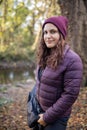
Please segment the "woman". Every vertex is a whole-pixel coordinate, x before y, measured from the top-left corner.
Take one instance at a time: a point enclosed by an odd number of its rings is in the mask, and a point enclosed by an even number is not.
[[[82,63],[80,57],[73,51],[70,48],[67,44],[65,40],[67,33],[67,29],[68,21],[66,17],[62,16],[54,16],[45,20],[42,27],[42,35],[39,48],[38,51],[38,64],[36,77],[37,77],[36,87],[36,91],[37,99],[43,111],[39,116],[40,117],[38,121],[39,126],[44,126],[40,128],[42,129],[43,127],[43,130],[66,130],[67,122],[69,118],[71,113],[71,109],[73,104],[77,98],[79,93],[82,77]]]

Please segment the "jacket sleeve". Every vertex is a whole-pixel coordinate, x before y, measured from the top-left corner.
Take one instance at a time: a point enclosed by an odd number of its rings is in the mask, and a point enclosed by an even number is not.
[[[64,115],[65,112],[66,114],[66,112],[73,104],[77,98],[79,93],[80,88],[82,79],[83,68],[82,63],[80,58],[75,59],[77,58],[73,59],[72,62],[71,60],[66,70],[64,77],[64,90],[60,98],[48,109],[47,110],[44,114],[43,117],[45,122],[50,123],[54,122],[57,119]]]

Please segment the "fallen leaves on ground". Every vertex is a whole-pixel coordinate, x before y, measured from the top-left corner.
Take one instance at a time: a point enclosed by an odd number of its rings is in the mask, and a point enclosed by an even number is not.
[[[5,104],[2,106],[0,106],[0,130],[30,130],[27,124],[27,101],[28,93],[31,89],[33,85],[33,84],[26,87],[18,87],[10,88],[7,92],[8,96],[9,94],[10,96],[13,100],[13,102]],[[79,96],[73,107],[72,114],[71,113],[71,118],[69,120],[67,130],[87,130],[87,88],[82,88],[80,92]]]
[[[78,98],[73,106],[71,117],[69,120],[68,125],[68,126],[67,130],[87,130],[87,87],[83,88],[81,88],[80,93]]]

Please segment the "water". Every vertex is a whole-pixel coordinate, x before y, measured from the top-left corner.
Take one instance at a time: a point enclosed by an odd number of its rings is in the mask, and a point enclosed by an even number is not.
[[[0,70],[0,84],[5,84],[12,83],[18,81],[26,80],[30,78],[34,78],[34,75],[33,70],[23,69],[9,69],[5,70]]]

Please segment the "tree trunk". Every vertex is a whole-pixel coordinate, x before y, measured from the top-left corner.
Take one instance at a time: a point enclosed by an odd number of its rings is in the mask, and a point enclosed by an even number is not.
[[[4,6],[3,11],[3,25],[5,26],[7,18],[7,12],[8,4],[7,0],[4,0],[3,3],[3,8]],[[7,44],[6,34],[6,30],[4,28],[3,31],[3,43],[6,44]]]
[[[61,8],[61,12],[62,14],[67,16],[69,19],[69,26],[70,24],[69,35],[70,41],[69,41],[70,43],[72,48],[81,56],[83,63],[83,70],[84,68],[83,76],[84,74],[83,79],[83,83],[86,87],[87,85],[87,39],[86,41],[87,37],[87,0],[70,0],[72,1],[68,0],[58,0],[58,2]]]

